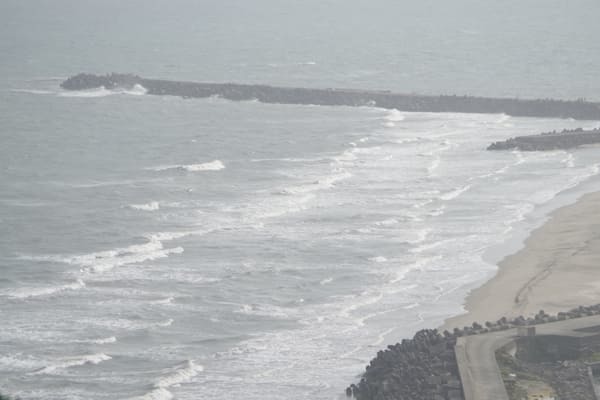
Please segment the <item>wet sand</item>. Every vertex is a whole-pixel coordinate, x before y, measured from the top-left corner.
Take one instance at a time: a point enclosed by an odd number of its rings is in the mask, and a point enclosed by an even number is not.
[[[495,321],[502,317],[532,316],[542,309],[549,314],[568,310],[581,305],[590,305],[600,303],[600,191],[583,197],[574,204],[556,210],[545,224],[532,233],[521,250],[501,261],[497,275],[482,286],[472,291],[467,298],[465,306],[467,313],[448,319],[442,328],[445,329],[469,325],[473,322]]]

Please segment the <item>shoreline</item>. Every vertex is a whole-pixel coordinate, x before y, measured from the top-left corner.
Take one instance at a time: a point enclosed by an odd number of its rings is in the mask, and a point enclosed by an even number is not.
[[[465,313],[446,319],[440,329],[450,329],[470,325],[474,322],[495,321],[502,317],[532,316],[542,309],[550,314],[568,310],[581,305],[590,305],[600,303],[600,252],[594,249],[600,249],[600,220],[596,221],[592,216],[600,214],[600,190],[577,197],[574,203],[561,206],[550,213],[543,221],[541,226],[535,228],[527,237],[517,251],[503,258],[498,264],[498,269],[494,277],[468,293],[464,303]]]

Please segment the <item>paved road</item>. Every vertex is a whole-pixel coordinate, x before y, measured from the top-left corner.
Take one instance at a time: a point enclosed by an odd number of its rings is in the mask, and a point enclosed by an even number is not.
[[[504,331],[458,338],[455,352],[464,392],[465,400],[509,400],[495,356],[495,351],[513,341],[517,336],[517,329],[510,329]],[[600,334],[600,316],[588,317],[550,323],[536,326],[537,335],[557,335],[582,337]],[[582,331],[577,329],[587,329]]]

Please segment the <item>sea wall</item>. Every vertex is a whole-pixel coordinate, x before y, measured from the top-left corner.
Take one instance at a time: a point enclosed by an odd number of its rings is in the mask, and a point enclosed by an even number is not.
[[[502,318],[494,322],[488,321],[482,324],[475,322],[470,326],[440,333],[436,330],[421,330],[410,340],[404,340],[400,343],[388,346],[386,350],[380,351],[367,367],[359,383],[350,385],[346,391],[347,396],[362,400],[402,399],[407,400],[464,400],[462,384],[459,374],[454,348],[459,337],[485,334],[514,328],[531,326],[595,315],[600,315],[600,304],[592,306],[579,307],[566,312],[560,312],[556,315],[548,315],[542,310],[533,317],[526,318],[522,316],[512,319]],[[563,349],[553,345],[561,343],[553,339],[536,339],[537,345],[521,354],[526,359],[553,359],[562,357],[568,359],[587,353],[599,351],[594,338],[589,344],[584,340],[575,342],[573,346],[567,346]],[[576,344],[578,350],[564,355]]]
[[[144,86],[151,95],[172,95],[187,98],[203,98],[216,96],[235,101],[256,100],[266,103],[341,106],[374,106],[382,108],[413,112],[493,113],[502,113],[512,116],[526,117],[569,118],[581,120],[600,120],[600,103],[581,101],[570,101],[546,99],[532,100],[446,95],[434,96],[394,93],[389,91],[303,88],[227,83],[205,83],[151,79],[145,79],[135,75],[123,74],[95,75],[87,74],[79,74],[64,81],[61,85],[65,90],[84,90],[103,86],[108,89],[119,87],[130,87],[136,84]]]

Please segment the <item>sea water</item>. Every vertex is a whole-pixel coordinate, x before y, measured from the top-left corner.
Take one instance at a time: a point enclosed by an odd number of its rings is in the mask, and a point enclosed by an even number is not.
[[[503,6],[462,1],[462,12],[436,1],[415,4],[343,2],[173,2],[167,7],[158,3],[4,2],[0,5],[3,82],[0,87],[0,391],[32,399],[339,399],[379,349],[460,312],[467,291],[494,275],[496,267],[485,254],[538,225],[562,195],[593,186],[600,167],[595,148],[537,153],[484,151],[489,143],[515,136],[576,127],[599,128],[600,122],[510,117],[505,115],[411,113],[367,107],[356,108],[282,105],[145,95],[145,89],[66,92],[58,87],[64,76],[79,72],[133,72],[159,78],[272,83],[294,86],[375,88],[422,92],[571,98],[590,97],[599,90],[589,78],[594,66],[594,24],[584,23],[595,3],[583,1],[568,10],[561,2],[521,4],[519,17]]]

